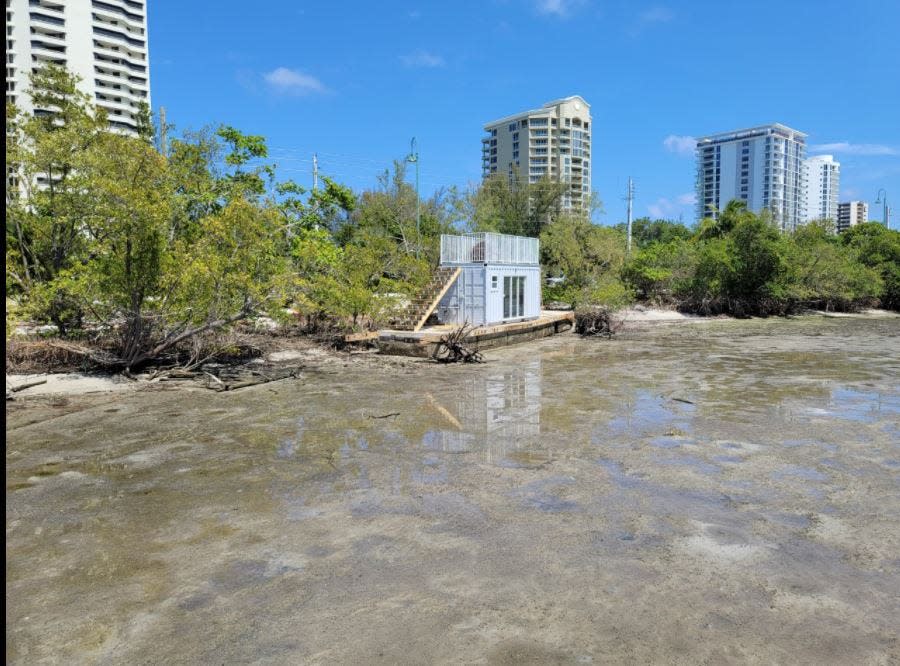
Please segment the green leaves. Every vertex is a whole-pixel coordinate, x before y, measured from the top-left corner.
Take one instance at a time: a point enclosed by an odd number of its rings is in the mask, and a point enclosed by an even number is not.
[[[693,238],[653,243],[639,250],[623,271],[623,276],[645,299],[670,303],[702,313],[726,312],[737,315],[787,313],[802,307],[851,309],[880,301],[886,307],[897,308],[900,279],[900,233],[887,231],[882,225],[860,225],[837,237],[830,221],[815,221],[801,227],[792,234],[784,234],[771,224],[767,215],[757,215],[748,211],[744,202],[734,201],[728,204],[717,220],[703,220]]]

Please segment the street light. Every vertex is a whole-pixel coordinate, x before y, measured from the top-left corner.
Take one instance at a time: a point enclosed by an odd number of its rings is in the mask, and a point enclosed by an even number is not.
[[[419,185],[419,155],[418,155],[416,138],[412,137],[410,153],[407,157],[406,162],[415,163],[416,173],[416,234],[417,238],[416,257],[419,258],[419,249],[421,244],[420,229],[420,208]]]
[[[883,203],[883,222],[886,228],[889,228],[888,210],[888,204],[886,196],[886,190],[882,188],[878,190],[877,197],[875,204]]]

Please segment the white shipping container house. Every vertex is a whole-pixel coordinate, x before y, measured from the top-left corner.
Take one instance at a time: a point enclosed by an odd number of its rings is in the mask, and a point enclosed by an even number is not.
[[[460,268],[460,274],[439,302],[437,309],[438,319],[443,324],[467,324],[479,326],[538,319],[541,309],[541,289],[538,239],[494,233],[475,233],[463,235],[441,235],[441,268]]]

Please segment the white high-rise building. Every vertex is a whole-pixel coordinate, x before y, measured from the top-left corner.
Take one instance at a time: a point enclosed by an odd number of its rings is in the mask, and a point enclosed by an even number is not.
[[[566,181],[569,186],[563,198],[563,209],[588,211],[591,194],[591,124],[590,105],[579,95],[549,102],[540,108],[508,116],[484,125],[486,135],[482,140],[483,174],[485,178],[497,173],[505,174],[512,180],[516,171],[523,180],[532,183],[547,175],[554,180]]]
[[[868,203],[860,201],[851,201],[849,202],[841,202],[838,206],[838,212],[836,218],[836,229],[838,233],[845,231],[851,227],[860,224],[868,222]]]
[[[7,99],[25,111],[40,113],[41,109],[34,109],[27,92],[31,70],[47,63],[60,64],[81,78],[81,87],[98,105],[106,110],[111,127],[130,133],[136,133],[141,101],[150,106],[150,92],[146,0],[7,0],[7,62],[6,69]]]
[[[826,219],[836,223],[838,214],[838,199],[840,172],[840,163],[835,161],[832,155],[820,155],[808,159],[804,161],[806,199],[805,206],[805,222]]]
[[[804,221],[805,198],[803,165],[806,147],[805,134],[780,124],[773,124],[702,137],[697,140],[697,218],[715,216],[733,199],[745,201],[749,210],[759,213],[768,209],[779,228],[790,232]]]

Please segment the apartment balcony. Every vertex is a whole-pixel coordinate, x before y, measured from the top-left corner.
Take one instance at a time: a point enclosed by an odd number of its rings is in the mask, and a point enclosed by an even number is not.
[[[39,53],[45,53],[56,57],[61,56],[65,56],[66,52],[66,47],[64,42],[60,41],[53,43],[49,40],[30,39],[32,52]]]
[[[29,15],[30,20],[48,26],[61,27],[65,25],[65,21],[62,14],[56,15],[31,11]],[[49,12],[54,11],[44,8],[39,8],[45,12]]]
[[[104,37],[97,35],[95,31],[93,40],[95,49],[108,57],[122,59],[127,59],[141,64],[146,68],[146,50],[137,50],[130,48],[124,44],[110,40]]]
[[[111,26],[111,29],[118,29],[123,28],[140,39],[144,37],[144,17],[126,12],[120,8],[111,9],[100,5],[106,4],[95,2],[92,5],[92,11],[95,22]]]
[[[103,77],[109,81],[113,81],[121,85],[126,85],[135,90],[147,90],[148,84],[148,79],[144,76],[134,76],[131,72],[121,68],[106,67],[105,65],[100,65],[94,64],[95,75]]]
[[[122,98],[122,101],[111,100],[100,97],[106,93],[97,92],[97,104],[104,107],[106,109],[121,114],[127,114],[130,116],[138,111],[138,102],[133,102],[127,98]]]
[[[119,76],[112,75],[97,71],[95,66],[95,82],[98,90],[114,96],[128,95],[132,97],[138,97],[143,98],[147,97],[148,92],[146,84],[135,84],[131,83]],[[115,86],[119,86],[118,90]]]

